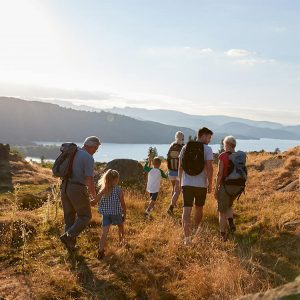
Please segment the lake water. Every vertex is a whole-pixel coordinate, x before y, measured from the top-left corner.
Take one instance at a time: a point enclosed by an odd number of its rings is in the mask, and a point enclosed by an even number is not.
[[[100,162],[107,162],[119,158],[123,158],[134,159],[139,161],[144,160],[147,156],[149,146],[156,147],[160,156],[166,157],[167,152],[170,144],[159,144],[155,145],[145,144],[125,144],[103,143],[96,154],[94,155],[95,161]],[[269,151],[274,151],[277,147],[282,151],[286,151],[290,148],[300,145],[300,141],[292,140],[263,139],[262,139],[257,140],[237,140],[237,150],[250,151],[258,151],[262,150]],[[61,143],[45,142],[40,142],[37,144],[50,145],[61,145]],[[210,145],[215,153],[219,151],[220,145],[216,144],[217,145]]]

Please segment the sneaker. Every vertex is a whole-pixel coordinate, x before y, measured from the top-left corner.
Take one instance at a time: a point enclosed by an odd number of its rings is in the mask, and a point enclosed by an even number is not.
[[[174,216],[173,208],[169,207],[169,210],[168,208],[167,212],[170,216]]]
[[[147,218],[150,216],[150,213],[146,211],[144,213],[144,217]]]
[[[64,233],[64,234],[60,236],[60,239],[63,244],[64,244],[68,251],[72,252],[76,250],[76,238],[74,237],[69,236],[67,233]]]
[[[184,240],[184,245],[186,246],[191,245],[192,242],[191,237],[185,237]]]
[[[102,260],[105,256],[105,251],[104,250],[100,250],[99,248],[97,258],[98,260]]]

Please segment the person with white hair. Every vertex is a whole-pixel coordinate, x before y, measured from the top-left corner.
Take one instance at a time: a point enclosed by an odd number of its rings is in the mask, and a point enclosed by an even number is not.
[[[235,199],[241,195],[244,190],[247,177],[247,170],[245,165],[246,161],[246,154],[242,151],[235,152],[236,144],[236,139],[232,136],[226,136],[223,141],[224,149],[225,151],[219,155],[218,171],[216,181],[215,197],[217,201],[219,214],[220,236],[223,241],[227,240],[229,232],[234,233],[236,229],[233,218],[233,211],[232,206]]]
[[[64,215],[65,227],[65,233],[59,238],[69,251],[74,251],[76,244],[76,238],[87,226],[92,216],[91,212],[90,197],[95,200],[96,194],[94,179],[94,160],[93,156],[96,152],[101,144],[99,138],[95,136],[90,136],[85,139],[84,144],[82,148],[78,147],[73,161],[71,177],[67,180],[63,181],[61,191],[61,197]]]
[[[173,211],[178,199],[180,195],[180,190],[178,173],[179,161],[179,156],[182,149],[184,145],[184,135],[181,131],[177,131],[175,135],[175,141],[170,145],[167,156],[168,168],[168,177],[171,182],[172,186],[172,190],[171,201],[168,209],[167,212],[169,215],[173,215],[174,213]]]

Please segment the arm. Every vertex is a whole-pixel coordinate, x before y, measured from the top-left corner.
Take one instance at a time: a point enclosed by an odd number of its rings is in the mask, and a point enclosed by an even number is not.
[[[160,168],[161,176],[162,178],[167,179],[168,179],[168,175],[162,170]]]
[[[126,205],[124,199],[124,194],[122,190],[120,190],[120,201],[124,216],[124,221],[126,218]]]
[[[87,186],[89,194],[90,194],[93,199],[95,199],[96,195],[95,185],[94,180],[94,160],[91,156],[87,156],[85,157],[84,166],[85,184]]]
[[[220,187],[223,175],[224,165],[223,161],[220,160],[218,164],[218,171],[216,181],[216,189],[220,189],[218,188]]]
[[[91,195],[94,200],[96,196],[95,184],[92,176],[88,176],[86,177],[85,178],[85,183],[88,188],[88,191],[90,195]]]
[[[182,177],[183,173],[182,162],[182,157],[183,157],[186,146],[184,146],[181,151],[179,157],[179,162],[178,173],[179,183],[179,187],[181,190]]]
[[[178,174],[179,180],[179,187],[181,188],[182,177],[183,173],[183,169],[181,165],[181,162],[179,162]]]
[[[149,166],[149,162],[147,161],[143,169],[145,172],[149,172],[153,169],[150,167]]]
[[[208,193],[211,193],[212,191],[213,172],[213,161],[211,160],[207,160],[205,163],[206,170],[208,183]]]
[[[92,200],[91,203],[92,206],[96,205],[100,202],[102,197],[104,193],[104,191],[100,192],[100,193],[96,195],[95,199]]]
[[[217,194],[221,185],[223,175],[224,165],[223,161],[219,160],[218,167],[218,171],[216,179],[215,198],[216,197],[217,199]]]

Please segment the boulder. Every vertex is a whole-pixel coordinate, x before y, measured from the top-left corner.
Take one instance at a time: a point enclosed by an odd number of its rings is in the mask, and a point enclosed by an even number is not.
[[[13,190],[12,177],[12,176],[9,159],[10,147],[7,143],[7,145],[0,144],[0,192],[4,192],[11,191]]]
[[[267,292],[248,295],[238,299],[241,300],[275,300],[300,299],[300,276],[298,276],[294,281],[278,287],[274,289],[269,290],[265,291]]]
[[[113,169],[118,171],[120,175],[120,181],[123,182],[132,183],[136,183],[142,180],[143,180],[144,176],[143,167],[138,161],[129,159],[116,159],[114,160],[109,162],[106,167],[104,171],[108,170],[109,169]]]

